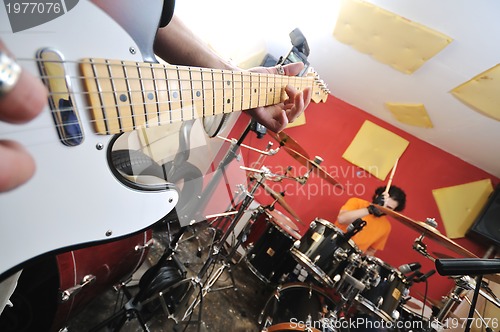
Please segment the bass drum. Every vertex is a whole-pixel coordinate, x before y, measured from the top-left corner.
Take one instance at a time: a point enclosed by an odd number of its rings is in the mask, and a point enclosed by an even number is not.
[[[91,301],[118,283],[128,280],[144,261],[149,251],[148,247],[152,242],[152,231],[148,230],[116,241],[63,253],[53,256],[48,255],[36,260],[22,271],[17,287],[11,298],[14,307],[5,309],[0,320],[0,331],[4,332],[45,331],[58,331],[65,326],[69,319],[82,310]]]
[[[292,271],[296,264],[295,260],[292,257],[290,251],[295,241],[300,240],[300,235],[296,229],[296,225],[287,217],[278,211],[275,210],[271,211],[265,211],[256,221],[252,226],[247,242],[247,253],[245,260],[250,271],[262,281],[269,284],[280,284],[288,274]]]
[[[298,283],[290,283],[276,289],[266,303],[259,317],[259,323],[262,327],[262,331],[326,331],[330,331],[328,324],[324,325],[324,319],[328,320],[329,314],[336,306],[335,302],[320,288],[310,284]]]

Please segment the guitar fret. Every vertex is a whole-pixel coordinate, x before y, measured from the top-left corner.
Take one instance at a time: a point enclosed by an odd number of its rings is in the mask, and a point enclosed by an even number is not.
[[[227,95],[227,87],[226,74],[223,70],[221,73],[222,95],[222,113],[228,113],[226,107],[227,109],[228,101],[230,101],[230,100]]]
[[[213,81],[214,97],[214,115],[224,113],[224,93],[222,79],[222,73],[219,71],[212,70]]]
[[[249,108],[255,108],[257,103],[253,101],[256,99],[253,97],[255,92],[254,93],[253,80],[251,73],[248,74],[249,79],[250,91],[250,101]]]
[[[178,79],[173,78],[177,76],[177,71],[171,67],[166,67],[165,71],[167,83],[167,89],[168,99],[171,106],[171,123],[175,122],[182,121],[182,117],[181,106],[179,99],[179,92]]]
[[[264,74],[260,74],[260,72],[257,76],[258,82],[258,87],[259,93],[258,91],[259,101],[259,106],[265,106],[266,104],[267,98],[265,82],[264,82],[266,78]]]
[[[281,100],[281,93],[282,79],[283,78],[278,76],[281,81],[281,82],[279,85],[277,82],[276,75],[273,79],[274,84],[273,93],[274,91],[273,96],[272,103],[275,104],[280,102]]]
[[[161,116],[160,105],[159,101],[157,80],[156,73],[154,66],[150,65],[153,88],[153,94],[156,106],[156,115],[158,123],[158,127],[162,125]]]
[[[227,78],[232,76],[232,72],[228,71],[222,71],[223,96],[223,112],[227,114],[228,113],[232,113],[234,109],[233,103],[234,101],[233,92],[232,79]]]
[[[241,72],[243,97],[242,98],[242,109],[247,109],[251,108],[251,88],[249,79],[249,75],[247,73]]]
[[[90,59],[86,61],[82,61],[81,69],[83,77],[87,77],[89,79],[85,79],[83,83],[87,91],[88,100],[90,105],[94,105],[90,111],[93,121],[94,131],[98,133],[107,133],[107,129],[104,121],[104,117],[101,100],[99,92],[99,83],[94,68],[93,61],[94,60]]]
[[[189,88],[191,101],[192,119],[198,118],[197,117],[195,114],[195,106],[194,104],[195,102],[193,85],[193,80],[192,71],[190,67],[188,70],[189,81],[190,89]]]
[[[141,90],[141,85],[139,81],[139,72],[137,66],[139,65],[136,63],[129,63],[127,66],[126,62],[122,63],[124,74],[126,78],[127,86],[127,90],[129,98],[128,102],[130,107],[129,115],[132,120],[133,124],[133,129],[136,129],[144,125],[147,119],[144,113],[143,100]],[[142,109],[142,112],[139,111]]]
[[[157,99],[157,106],[159,114],[159,123],[163,125],[163,124],[167,124],[172,123],[172,115],[171,104],[169,99],[168,88],[168,81],[166,75],[166,71],[164,67],[157,67],[153,66],[155,74],[154,73],[155,80]]]
[[[111,133],[115,130],[117,125],[116,120],[116,109],[112,90],[107,66],[106,61],[102,62],[96,62],[93,67],[95,74],[96,78],[103,77],[107,78],[98,80],[97,79],[98,92],[100,97],[102,108],[102,120],[105,126],[105,131],[107,134]]]
[[[112,71],[113,67],[109,65],[109,61],[107,59],[106,61],[107,69],[109,77],[110,77],[111,91],[113,95],[114,100],[114,104],[117,105],[115,108],[116,114],[116,124],[119,128],[123,128],[120,120],[120,110],[118,106],[118,101],[117,94],[117,87],[115,83],[116,76]]]
[[[191,82],[191,86],[193,102],[193,113],[195,117],[200,118],[204,117],[205,113],[204,92],[204,88],[202,76],[202,71],[192,68],[190,72]]]
[[[266,94],[265,92],[266,100],[266,105],[269,105],[269,95],[271,91],[270,90],[269,85],[270,75],[266,75],[266,88],[265,86]]]
[[[202,88],[203,104],[203,116],[210,116],[214,115],[214,101],[213,90],[212,81],[213,83],[212,73],[208,69],[200,68]]]
[[[135,128],[135,118],[131,115],[132,111],[130,103],[130,89],[128,85],[127,74],[125,64],[121,62],[114,65],[109,65],[108,63],[110,77],[114,78],[113,83],[115,87],[115,103],[119,120],[119,128],[123,131],[129,130]]]
[[[177,75],[179,83],[179,94],[182,116],[182,121],[191,120],[195,118],[194,113],[192,108],[193,106],[189,75],[190,71],[189,68],[185,69],[181,69],[177,66]]]
[[[231,79],[233,83],[232,86],[232,93],[233,97],[232,108],[232,112],[242,110],[242,97],[241,76],[237,74],[234,73],[236,72],[231,72]]]
[[[154,105],[155,100],[153,78],[151,74],[151,64],[148,64],[142,68],[138,64],[138,75],[140,79],[141,91],[142,98],[143,102],[142,104],[145,116],[145,126],[147,127],[158,126],[158,119],[155,104]]]

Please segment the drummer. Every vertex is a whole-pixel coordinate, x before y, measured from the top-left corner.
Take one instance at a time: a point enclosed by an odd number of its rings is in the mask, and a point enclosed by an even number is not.
[[[342,231],[346,232],[349,225],[359,218],[365,221],[366,223],[362,230],[353,236],[352,239],[361,251],[368,255],[373,256],[377,250],[383,250],[385,246],[391,230],[391,225],[388,219],[375,205],[379,205],[398,212],[402,211],[405,207],[406,201],[406,194],[402,189],[396,186],[391,186],[387,192],[386,187],[380,187],[376,189],[371,202],[355,197],[349,199],[340,209],[335,226],[339,227]]]

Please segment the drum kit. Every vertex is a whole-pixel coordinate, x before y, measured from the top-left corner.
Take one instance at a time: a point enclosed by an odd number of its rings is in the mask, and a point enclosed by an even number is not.
[[[442,305],[432,311],[424,304],[415,303],[408,293],[413,283],[423,281],[436,271],[424,275],[416,271],[393,267],[378,258],[364,254],[350,238],[363,228],[365,222],[359,219],[353,227],[344,232],[326,220],[317,218],[311,222],[305,234],[301,236],[296,223],[303,223],[294,210],[287,204],[282,194],[276,192],[265,182],[269,179],[276,178],[293,180],[304,184],[311,173],[336,186],[342,186],[320,166],[321,158],[316,156],[312,161],[307,153],[294,139],[283,133],[272,135],[284,150],[308,169],[305,175],[297,177],[273,174],[264,166],[257,168],[240,167],[248,173],[250,188],[241,190],[241,200],[226,212],[208,217],[206,225],[213,226],[224,220],[211,241],[207,258],[196,276],[187,279],[181,263],[175,260],[176,247],[186,230],[179,231],[171,241],[157,265],[153,266],[141,279],[139,295],[128,295],[127,307],[122,314],[133,314],[142,321],[143,308],[150,303],[163,310],[166,315],[180,324],[198,323],[200,328],[203,297],[214,290],[214,285],[224,272],[228,270],[236,290],[231,268],[243,260],[249,269],[260,281],[274,289],[261,312],[258,321],[262,331],[337,331],[350,324],[351,320],[360,317],[383,324],[377,326],[396,327],[403,331],[440,331],[454,304],[463,298],[462,291],[479,288],[463,276],[457,278],[457,285]],[[415,242],[414,249],[428,258],[432,258],[422,240],[427,237],[465,257],[476,257],[471,252],[442,235],[434,228],[426,223],[415,221],[389,209],[379,206],[381,211],[422,234]],[[261,187],[275,200],[272,204],[251,209],[255,192]],[[253,211],[239,233],[234,237],[235,228],[247,211]],[[500,308],[500,301],[490,292],[482,290],[482,294]],[[295,220],[274,209],[275,203],[285,209]],[[108,321],[97,327],[96,332],[117,318],[112,316]],[[198,307],[198,321],[190,320]],[[238,249],[244,249],[238,260]],[[144,330],[148,331],[147,326],[141,323]],[[232,235],[236,240],[228,241]],[[232,150],[227,155],[235,155]]]
[[[270,285],[277,287],[266,303],[259,317],[259,323],[263,331],[337,331],[357,317],[368,317],[379,322],[386,327],[396,327],[403,331],[441,331],[446,325],[446,320],[454,314],[450,311],[454,305],[465,298],[463,294],[465,290],[477,289],[482,296],[500,308],[500,301],[491,290],[487,291],[487,284],[477,287],[469,276],[455,276],[456,286],[442,302],[433,304],[433,309],[409,296],[412,283],[425,281],[437,271],[433,270],[423,274],[419,271],[394,268],[380,259],[362,253],[351,239],[353,233],[343,232],[327,220],[317,218],[311,222],[305,234],[299,236],[291,221],[281,214],[260,209],[255,214],[257,220],[249,230],[245,258],[248,267],[259,279]],[[473,253],[443,235],[429,222],[415,221],[393,210],[380,206],[382,212],[421,234],[415,241],[414,249],[429,259],[436,260],[427,250],[423,240],[425,236],[463,257],[478,258]],[[321,157],[311,160],[307,152],[293,139],[283,132],[273,136],[285,151],[310,170],[305,176],[291,179],[299,182],[312,173],[336,186],[341,185],[320,167]],[[288,212],[299,221],[295,213],[286,203],[281,195],[275,193],[262,183],[267,192]],[[484,276],[496,282],[500,279],[498,273]],[[261,171],[261,176],[266,178],[266,171]],[[364,226],[357,225],[356,232]],[[308,278],[303,278],[304,270]]]

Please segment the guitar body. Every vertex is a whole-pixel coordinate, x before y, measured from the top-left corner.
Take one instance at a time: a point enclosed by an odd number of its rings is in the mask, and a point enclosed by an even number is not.
[[[95,135],[88,113],[88,104],[80,78],[81,73],[78,69],[78,61],[85,57],[98,57],[136,61],[140,62],[151,59],[151,48],[157,26],[153,19],[161,14],[162,1],[155,0],[146,6],[139,1],[109,1],[118,11],[110,15],[121,16],[120,10],[130,10],[132,6],[139,7],[130,14],[149,23],[135,26],[141,31],[128,31],[92,2],[82,1],[63,15],[51,21],[17,33],[12,33],[5,6],[0,6],[0,37],[24,69],[36,76],[40,75],[35,59],[38,49],[47,48],[55,50],[65,60],[64,71],[70,83],[72,103],[80,119],[83,140],[75,146],[68,146],[62,143],[49,107],[28,124],[16,125],[0,123],[0,139],[17,141],[25,146],[35,159],[37,169],[33,178],[17,189],[0,194],[0,280],[18,270],[26,262],[43,254],[69,248],[118,238],[144,229],[166,216],[175,206],[178,200],[178,194],[173,185],[159,179],[147,177],[149,185],[144,185],[140,178],[135,185],[126,184],[110,165],[110,150],[114,135]]]
[[[33,178],[15,190],[0,194],[0,252],[4,253],[0,262],[0,281],[22,267],[23,263],[44,254],[119,238],[144,229],[166,216],[178,203],[179,195],[173,184],[164,181],[162,171],[144,175],[140,166],[132,173],[113,167],[112,152],[142,148],[125,136],[114,146],[115,138],[122,133],[137,133],[146,128],[222,115],[282,103],[286,98],[285,87],[290,84],[298,91],[311,87],[312,102],[325,101],[329,91],[321,80],[312,72],[305,77],[266,74],[254,72],[180,66],[156,63],[152,47],[163,7],[163,0],[122,0],[118,2],[109,0],[78,1],[62,15],[45,23],[11,34],[9,6],[0,7],[0,37],[24,69],[42,78],[49,90],[49,107],[32,122],[21,125],[0,124],[0,139],[17,141],[25,146],[35,159],[37,170]]]

